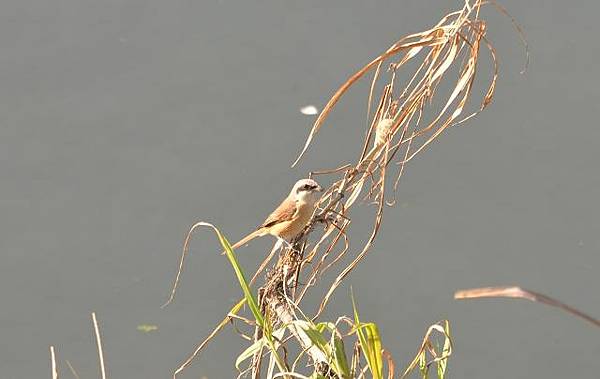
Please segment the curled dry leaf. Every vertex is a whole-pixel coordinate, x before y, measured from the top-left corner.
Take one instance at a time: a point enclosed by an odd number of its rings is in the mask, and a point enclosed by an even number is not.
[[[487,35],[487,23],[481,16],[482,6],[495,3],[482,0],[466,0],[462,8],[448,14],[429,29],[403,37],[355,73],[334,93],[317,118],[294,165],[301,159],[329,115],[344,94],[359,80],[369,73],[373,74],[368,100],[365,138],[357,152],[355,162],[342,164],[338,167],[310,173],[309,177],[326,175],[331,184],[324,192],[313,218],[304,231],[281,252],[268,272],[264,286],[260,288],[259,308],[270,312],[269,317],[285,324],[297,319],[295,311],[328,270],[337,270],[337,275],[322,294],[317,294],[320,305],[310,319],[315,320],[324,310],[336,289],[369,252],[379,231],[386,205],[392,206],[396,200],[388,200],[395,192],[406,165],[451,126],[463,123],[490,105],[495,92],[498,75],[497,55]],[[367,238],[359,237],[365,243],[356,251],[351,247],[349,232],[351,221],[350,210],[361,198],[375,204],[370,234]],[[488,76],[483,89],[474,91],[474,82],[478,72],[486,68],[479,63],[482,51],[490,54],[492,66],[485,70]],[[242,300],[177,371],[183,370],[205,345],[241,308]],[[186,238],[177,276],[168,303],[172,301],[192,233],[198,225],[194,225]],[[259,368],[263,355],[257,354],[252,365]],[[303,345],[303,351],[316,363],[318,359]],[[394,181],[389,181],[390,169],[398,167]],[[261,271],[271,260],[270,255],[260,266]],[[300,111],[306,114],[313,110],[306,107]],[[439,324],[431,330],[444,330]],[[281,349],[285,350],[285,341],[281,341]],[[300,277],[308,271],[308,277]],[[478,98],[472,101],[475,92]]]
[[[467,299],[490,298],[515,298],[524,299],[549,305],[563,310],[575,316],[585,320],[600,328],[600,320],[596,319],[577,309],[563,303],[546,295],[532,291],[516,286],[500,286],[496,287],[485,287],[462,290],[456,291],[453,298],[463,300]]]

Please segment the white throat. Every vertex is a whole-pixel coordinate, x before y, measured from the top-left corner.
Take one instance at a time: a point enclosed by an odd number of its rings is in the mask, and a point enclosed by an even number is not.
[[[318,199],[318,193],[311,191],[303,191],[299,193],[298,193],[296,197],[296,202],[300,204],[313,205],[315,204]]]

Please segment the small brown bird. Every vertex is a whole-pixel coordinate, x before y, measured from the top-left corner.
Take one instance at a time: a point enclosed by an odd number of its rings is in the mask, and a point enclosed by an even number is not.
[[[289,243],[304,229],[310,220],[320,197],[321,187],[317,182],[311,179],[302,179],[296,182],[289,194],[282,202],[267,218],[258,229],[240,240],[231,247],[234,249],[247,243],[255,238],[269,234],[275,236],[278,240],[278,244],[282,241]],[[188,244],[191,234],[196,227],[201,225],[206,226],[207,224],[203,222],[199,222],[192,227],[186,238],[178,270],[169,299],[162,307],[163,308],[172,302],[180,279]]]
[[[306,227],[314,211],[317,202],[320,198],[322,188],[314,179],[302,179],[296,182],[289,194],[282,202],[266,219],[257,230],[249,234],[233,245],[233,249],[237,248],[249,242],[255,238],[269,234],[275,237],[279,240],[283,240],[289,243],[294,238]]]

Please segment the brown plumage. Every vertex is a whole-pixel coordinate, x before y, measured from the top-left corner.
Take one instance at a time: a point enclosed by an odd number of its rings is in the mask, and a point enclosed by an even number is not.
[[[311,179],[300,179],[293,187],[289,194],[281,203],[266,219],[257,230],[249,234],[233,245],[232,248],[235,249],[246,244],[255,238],[269,234],[283,240],[289,242],[303,230],[310,220],[315,208],[315,206],[320,197],[319,194],[322,190],[319,184],[315,181]]]

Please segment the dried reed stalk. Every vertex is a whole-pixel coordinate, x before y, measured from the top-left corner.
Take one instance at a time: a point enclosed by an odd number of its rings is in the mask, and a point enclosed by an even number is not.
[[[462,8],[448,14],[429,29],[402,38],[351,76],[333,95],[317,118],[294,165],[301,159],[341,97],[359,80],[369,73],[373,73],[367,105],[367,127],[363,144],[354,163],[346,163],[337,168],[313,172],[309,176],[327,176],[332,184],[327,188],[310,223],[305,230],[292,244],[292,248],[284,248],[267,276],[265,285],[258,291],[264,294],[261,306],[272,311],[276,323],[285,325],[295,318],[293,311],[328,270],[336,269],[351,250],[348,229],[351,223],[350,208],[360,200],[372,202],[375,206],[372,228],[368,239],[349,264],[339,269],[337,276],[320,299],[320,305],[311,317],[315,320],[325,308],[335,290],[370,250],[380,228],[385,207],[394,205],[394,201],[387,201],[387,196],[394,195],[406,165],[451,126],[460,124],[472,118],[490,104],[494,96],[498,74],[496,53],[487,35],[487,24],[480,16],[481,8],[489,3],[506,16],[507,12],[493,1],[465,0]],[[487,86],[483,89],[477,106],[465,116],[472,95],[482,48],[490,54],[492,63]],[[220,329],[232,319],[229,314],[174,374],[181,372]],[[309,352],[313,364],[317,366],[323,363],[317,353],[312,354],[306,340],[292,331],[301,347]],[[252,365],[253,377],[258,376],[262,354],[257,354]],[[393,185],[388,183],[389,169],[394,166],[399,167]],[[412,62],[416,67],[412,73],[403,77]],[[271,262],[272,253],[261,265],[261,270]],[[452,88],[446,93],[439,89],[445,86]],[[379,99],[375,100],[375,93],[381,87]],[[189,233],[183,248],[186,255]],[[177,278],[182,268],[182,258]],[[520,29],[511,18],[520,34]],[[173,298],[174,289],[169,300]]]
[[[500,286],[496,287],[484,287],[456,291],[453,298],[463,300],[467,299],[490,298],[514,298],[523,299],[548,305],[561,309],[570,314],[589,322],[597,327],[600,327],[600,320],[596,319],[589,315],[581,311],[546,295],[536,292],[528,290],[515,286]]]
[[[80,377],[79,375],[73,366],[70,362],[69,360],[65,360],[66,363],[68,367],[75,379],[80,379]]]
[[[51,367],[51,371],[52,379],[57,379],[59,378],[58,374],[56,361],[54,345],[53,347],[51,344],[50,349]]]
[[[103,351],[99,328],[95,312],[92,312],[91,316],[94,328],[95,335],[97,346],[99,360],[99,364],[101,375],[101,379],[106,379],[106,374]]]

